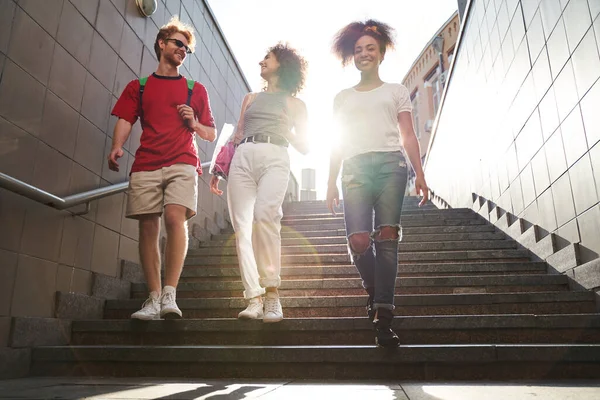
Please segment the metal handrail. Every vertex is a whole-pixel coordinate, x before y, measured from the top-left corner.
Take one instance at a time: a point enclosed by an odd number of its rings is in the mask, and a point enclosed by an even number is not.
[[[80,193],[68,196],[62,198],[0,172],[0,187],[50,207],[60,210],[65,210],[81,204],[86,204],[86,210],[72,214],[77,215],[86,214],[90,209],[90,203],[91,201],[106,197],[126,191],[129,185],[129,181],[126,181]],[[211,162],[205,162],[201,164],[203,169],[210,166]]]

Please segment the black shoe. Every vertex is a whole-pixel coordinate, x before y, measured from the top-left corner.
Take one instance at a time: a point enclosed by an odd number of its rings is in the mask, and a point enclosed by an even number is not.
[[[376,334],[375,342],[378,347],[389,348],[395,348],[399,346],[400,342],[399,338],[391,328],[391,324],[393,317],[392,311],[384,308],[377,308],[373,322],[375,328]]]
[[[366,309],[368,317],[370,322],[373,323],[373,322],[375,315],[375,310],[373,307],[374,300],[374,296],[370,295],[369,294],[368,300],[366,305]]]

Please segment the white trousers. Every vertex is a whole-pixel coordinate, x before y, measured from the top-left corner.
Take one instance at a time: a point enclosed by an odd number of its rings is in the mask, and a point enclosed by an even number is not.
[[[280,286],[281,254],[281,219],[283,215],[281,207],[287,190],[290,171],[290,163],[287,148],[269,143],[244,143],[237,148],[232,160],[228,180],[228,206],[236,238],[236,245],[242,282],[244,287],[244,297],[248,299],[265,294],[265,287],[276,287]]]

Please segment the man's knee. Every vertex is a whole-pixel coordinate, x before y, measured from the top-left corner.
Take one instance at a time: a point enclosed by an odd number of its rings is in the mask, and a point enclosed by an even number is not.
[[[375,238],[376,241],[384,241],[395,240],[399,239],[399,228],[395,226],[385,226],[380,228],[378,233]]]
[[[143,215],[139,217],[139,230],[141,236],[158,236],[160,229],[160,214],[149,214],[147,215]]]
[[[369,248],[370,244],[370,235],[366,232],[359,233],[353,234],[348,238],[351,250],[355,253],[360,254],[364,253]]]
[[[180,205],[170,204],[165,207],[164,217],[166,230],[175,229],[179,227],[185,227],[187,219],[187,208]]]

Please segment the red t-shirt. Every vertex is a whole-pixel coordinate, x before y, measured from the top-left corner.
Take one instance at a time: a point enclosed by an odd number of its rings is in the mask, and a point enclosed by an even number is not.
[[[142,101],[143,113],[140,145],[136,152],[131,172],[152,171],[179,163],[196,166],[199,176],[202,172],[195,141],[195,133],[190,130],[178,112],[177,105],[186,104],[188,94],[187,81],[183,76],[173,77],[168,77],[152,74],[148,79],[145,86]],[[139,94],[140,84],[139,80],[133,80],[127,85],[112,111],[112,115],[126,120],[133,125],[140,116],[140,98]],[[190,105],[194,111],[199,122],[204,125],[211,127],[215,126],[206,89],[202,84],[196,82],[194,87]]]

